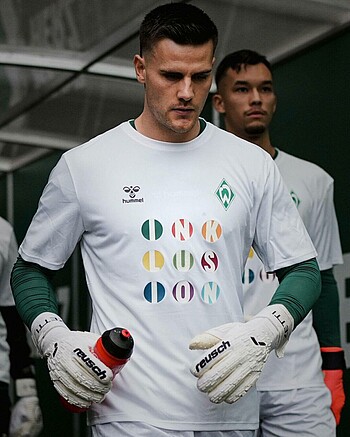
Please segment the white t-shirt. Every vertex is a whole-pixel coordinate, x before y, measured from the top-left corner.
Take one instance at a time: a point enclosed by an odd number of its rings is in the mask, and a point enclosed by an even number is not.
[[[13,306],[15,305],[10,285],[10,277],[13,266],[17,258],[18,250],[17,244],[13,229],[7,221],[0,217],[0,306]],[[10,376],[9,372],[10,368],[9,355],[9,346],[6,340],[7,333],[5,323],[0,313],[0,381],[8,384],[10,381]]]
[[[321,270],[329,269],[334,265],[342,263],[342,255],[338,227],[333,200],[333,179],[322,169],[313,163],[297,158],[279,150],[275,161],[294,201],[317,251],[318,255],[317,259]],[[311,312],[293,332],[287,345],[283,361],[279,360],[274,354],[270,354],[262,373],[257,383],[257,388],[262,391],[267,390],[282,390],[307,387],[315,387],[324,385],[323,377],[321,369],[321,359],[320,348],[316,334],[312,326],[312,315]],[[247,317],[257,313],[268,304],[278,285],[278,281],[274,274],[266,274],[263,265],[255,253],[251,251],[246,266],[243,278],[244,288],[244,309]]]
[[[129,329],[135,340],[134,355],[115,380],[113,388],[102,404],[93,406],[89,412],[89,423],[100,423],[112,421],[141,421],[167,429],[196,430],[254,429],[258,424],[258,408],[255,388],[235,404],[213,404],[196,387],[196,379],[190,374],[189,367],[202,352],[188,350],[189,341],[196,335],[212,327],[234,321],[243,321],[243,297],[242,274],[250,248],[253,242],[270,271],[315,257],[316,252],[271,157],[259,148],[208,123],[202,133],[192,141],[181,143],[165,143],[142,136],[127,122],[64,154],[53,171],[41,198],[39,207],[20,249],[22,258],[51,269],[61,269],[79,241],[93,308],[91,331],[100,333],[117,325]]]

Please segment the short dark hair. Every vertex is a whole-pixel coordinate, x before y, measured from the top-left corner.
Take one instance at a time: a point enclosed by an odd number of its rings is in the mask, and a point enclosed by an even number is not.
[[[247,65],[256,65],[261,63],[265,65],[269,70],[272,73],[271,65],[264,55],[262,55],[255,51],[246,49],[244,49],[228,54],[224,58],[219,64],[216,70],[215,78],[216,86],[218,87],[220,81],[228,70],[230,69],[234,70],[238,73],[241,69],[243,67]]]
[[[140,27],[139,37],[140,43],[140,55],[142,56],[144,52],[150,51],[155,43],[163,39],[170,39],[178,44],[185,45],[200,45],[212,40],[214,52],[218,41],[218,31],[216,25],[204,11],[193,5],[182,3],[168,3],[155,8],[146,15]]]

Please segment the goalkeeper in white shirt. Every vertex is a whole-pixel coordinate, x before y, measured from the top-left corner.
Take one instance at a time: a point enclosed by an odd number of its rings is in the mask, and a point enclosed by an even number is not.
[[[317,259],[321,270],[322,289],[320,297],[313,310],[295,330],[285,350],[285,358],[281,361],[271,354],[257,384],[260,403],[260,434],[267,437],[277,435],[287,437],[296,435],[311,436],[335,436],[335,424],[339,423],[345,399],[343,386],[344,354],[340,343],[339,300],[337,286],[332,269],[334,265],[342,263],[342,254],[336,216],[333,201],[333,179],[322,169],[316,165],[283,152],[272,145],[268,128],[276,108],[276,96],[273,85],[271,66],[264,56],[250,50],[240,50],[227,55],[219,64],[216,73],[217,92],[213,97],[213,105],[224,117],[225,126],[228,131],[259,146],[272,156],[277,165],[318,253]],[[248,319],[266,306],[278,286],[278,279],[274,273],[267,274],[260,260],[252,249],[248,259],[243,277],[244,287],[244,310]]]
[[[19,249],[20,256],[13,270],[12,286],[18,310],[31,331],[38,349],[47,362],[52,381],[59,394],[77,407],[89,407],[88,420],[93,436],[252,437],[258,426],[258,408],[255,384],[268,354],[275,349],[280,357],[293,329],[307,314],[320,294],[320,275],[314,247],[271,157],[260,149],[205,121],[200,115],[210,90],[218,36],[215,24],[202,10],[191,4],[175,2],[159,6],[147,14],[140,27],[140,53],[134,56],[135,75],[145,93],[143,112],[136,118],[125,122],[64,154],[52,172],[26,236]],[[78,243],[81,248],[87,282],[92,302],[91,332],[72,331],[57,315],[57,304],[51,282],[54,272],[62,268]],[[248,322],[244,324],[242,274],[252,243],[270,271],[277,271],[281,283],[270,304]],[[90,352],[100,333],[116,325],[129,329],[136,343],[132,358],[114,380],[112,372]]]

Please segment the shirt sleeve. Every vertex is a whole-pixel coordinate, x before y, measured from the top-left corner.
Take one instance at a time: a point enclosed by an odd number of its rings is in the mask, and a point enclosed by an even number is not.
[[[64,155],[63,155],[58,163],[51,173],[47,184],[40,199],[38,209],[30,225],[24,240],[19,248],[19,252],[22,258],[26,261],[38,264],[43,267],[48,269],[55,270],[61,269],[74,250],[84,231],[83,221],[80,212],[80,207],[71,175],[67,164]]]
[[[266,176],[264,189],[257,213],[256,229],[252,246],[264,264],[266,271],[270,272],[314,258],[317,254],[309,235],[301,219],[297,209],[283,181],[280,173],[276,165],[272,159],[266,160]]]
[[[334,189],[332,180],[329,176],[327,179],[327,185],[323,191],[323,198],[316,202],[311,213],[312,214],[309,227],[307,226],[309,233],[318,254],[317,260],[321,271],[329,269],[338,264],[342,264],[342,252],[339,233],[338,224],[336,216],[333,198],[333,193]]]

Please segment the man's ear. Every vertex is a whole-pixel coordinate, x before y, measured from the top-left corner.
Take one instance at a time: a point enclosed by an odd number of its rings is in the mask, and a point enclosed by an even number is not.
[[[139,55],[135,55],[133,60],[136,76],[138,82],[142,84],[145,84],[146,76],[145,67],[145,63],[144,58]]]
[[[225,105],[221,95],[217,93],[215,93],[212,98],[212,103],[217,112],[221,113],[225,113]]]

